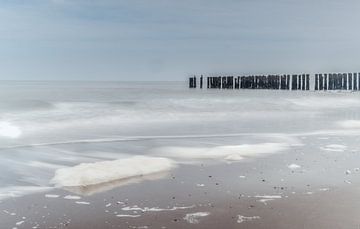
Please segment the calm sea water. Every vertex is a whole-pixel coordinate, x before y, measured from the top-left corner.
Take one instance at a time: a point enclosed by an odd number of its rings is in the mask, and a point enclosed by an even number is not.
[[[0,199],[20,195],[46,187],[53,187],[49,183],[56,169],[73,166],[85,162],[93,162],[123,158],[133,155],[157,155],[174,157],[173,150],[196,148],[192,155],[212,150],[210,157],[227,147],[246,144],[281,143],[294,144],[300,136],[350,132],[354,132],[360,126],[357,122],[360,118],[360,93],[340,92],[313,92],[240,90],[192,90],[187,88],[187,83],[179,82],[160,83],[151,82],[3,82],[0,85]],[[210,147],[221,147],[214,150]],[[186,160],[192,157],[187,154]]]

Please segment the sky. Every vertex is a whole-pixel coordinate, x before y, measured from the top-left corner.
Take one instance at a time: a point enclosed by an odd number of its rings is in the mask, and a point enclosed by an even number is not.
[[[0,0],[0,80],[117,80],[121,81],[182,80],[193,74],[218,75],[241,75],[245,74],[339,72],[360,71],[360,1],[355,0],[210,0],[17,0]]]

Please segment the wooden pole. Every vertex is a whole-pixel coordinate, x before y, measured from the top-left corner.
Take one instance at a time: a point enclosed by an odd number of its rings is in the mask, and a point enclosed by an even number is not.
[[[290,88],[290,75],[286,75],[286,90],[289,90]]]
[[[323,90],[323,75],[321,74],[319,74],[319,90]]]
[[[291,89],[293,90],[297,90],[297,75],[292,75],[292,85]]]
[[[353,83],[352,85],[353,82],[352,77],[352,73],[348,73],[348,90],[353,90]]]
[[[225,89],[226,85],[226,77],[222,76],[224,77],[221,77],[221,88],[224,89]]]
[[[336,74],[332,73],[331,76],[332,74],[332,85],[331,83],[332,87],[331,90],[335,90],[336,86],[335,88]]]
[[[302,90],[305,90],[305,74],[302,74]]]
[[[344,85],[343,79],[343,75],[340,73],[338,73],[338,90],[339,90],[343,89]]]
[[[310,88],[310,75],[308,74],[306,74],[306,90],[309,90]]]
[[[342,75],[342,81],[343,85],[342,83],[342,88],[343,90],[347,90],[347,75],[348,74],[344,73]]]
[[[283,90],[285,89],[286,85],[285,86],[286,82],[286,79],[284,75],[282,75],[280,79],[280,89]]]
[[[357,85],[357,73],[353,73],[353,90],[358,90]]]

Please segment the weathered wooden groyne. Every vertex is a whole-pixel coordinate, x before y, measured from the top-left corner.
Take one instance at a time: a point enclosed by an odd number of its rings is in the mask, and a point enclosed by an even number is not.
[[[206,88],[211,89],[260,89],[283,90],[324,90],[322,91],[331,90],[360,90],[360,73],[329,73],[321,74],[323,73],[315,74],[313,77],[309,74],[304,73],[302,74],[297,74],[267,75],[235,76],[213,76],[205,77],[202,75],[199,77],[194,76],[189,78],[189,88],[197,88],[198,84],[200,89],[204,88],[204,83],[206,83]]]

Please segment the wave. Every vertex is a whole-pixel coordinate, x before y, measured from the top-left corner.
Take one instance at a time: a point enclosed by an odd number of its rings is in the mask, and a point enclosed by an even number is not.
[[[159,155],[165,155],[171,158],[194,159],[217,159],[229,161],[238,161],[244,159],[244,157],[253,157],[258,156],[264,154],[272,154],[280,152],[285,150],[290,146],[285,143],[262,143],[260,144],[253,144],[233,145],[210,147],[164,147],[157,150]]]
[[[216,138],[239,137],[243,136],[258,137],[269,137],[274,138],[283,139],[289,142],[296,144],[297,140],[291,137],[293,136],[302,135],[307,135],[307,133],[294,134],[274,133],[234,133],[230,134],[205,134],[183,135],[164,135],[142,136],[125,136],[113,138],[104,138],[84,139],[64,141],[39,143],[19,145],[15,145],[3,147],[0,147],[0,149],[11,149],[33,147],[51,146],[60,145],[82,144],[101,143],[123,142],[130,141],[156,140],[181,139],[206,138]]]
[[[49,191],[53,189],[53,187],[49,187],[33,186],[8,186],[10,187],[6,187],[0,188],[0,200],[11,198],[20,197],[25,195],[37,193],[41,192],[45,192]]]

